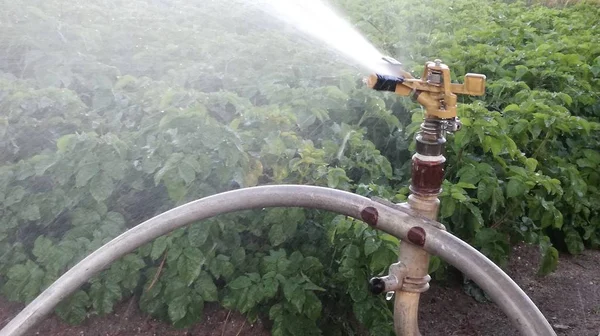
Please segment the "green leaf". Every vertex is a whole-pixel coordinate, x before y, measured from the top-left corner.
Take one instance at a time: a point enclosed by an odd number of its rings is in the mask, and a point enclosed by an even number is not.
[[[456,184],[453,186],[463,189],[475,189],[477,188],[474,184],[462,182],[460,182]]]
[[[584,149],[583,152],[584,156],[589,160],[593,162],[597,165],[600,165],[600,152],[588,149]]]
[[[594,168],[598,165],[597,164],[587,158],[585,159],[581,158],[583,159],[578,159],[576,162],[579,167],[582,168]]]
[[[241,266],[244,264],[246,257],[246,253],[244,247],[240,246],[239,246],[232,251],[231,256],[231,263],[237,266]]]
[[[90,300],[87,294],[83,290],[78,290],[78,291],[65,300],[64,300],[57,306],[56,311],[57,315],[71,324],[78,324],[84,321],[87,315],[87,308],[89,304]]]
[[[364,324],[371,320],[370,316],[372,315],[373,309],[371,302],[367,300],[364,300],[360,301],[354,302],[353,307],[354,314],[358,320],[360,322]]]
[[[365,255],[368,256],[372,254],[374,252],[379,248],[381,244],[381,240],[377,239],[377,237],[375,236],[370,236],[372,237],[368,237],[365,241],[364,248]]]
[[[546,275],[551,273],[555,271],[557,267],[558,263],[558,258],[559,254],[557,249],[553,247],[548,247],[542,258],[542,260],[538,272],[542,275]]]
[[[506,191],[507,195],[507,197],[515,197],[523,195],[527,190],[526,186],[521,180],[517,178],[513,178],[508,182]]]
[[[440,212],[441,218],[447,218],[453,215],[455,210],[456,204],[453,198],[445,198],[441,203],[441,210]]]
[[[95,281],[92,285],[89,293],[93,307],[98,313],[103,314],[107,314],[113,312],[113,307],[116,302],[121,299],[122,294],[121,289],[118,283],[112,281],[111,282],[109,278],[105,278],[105,281]]]
[[[287,236],[284,232],[283,224],[279,223],[277,223],[272,225],[270,230],[269,231],[269,239],[270,243],[274,246],[277,246],[281,244],[287,240]]]
[[[102,173],[93,177],[90,184],[90,192],[95,199],[99,202],[106,200],[112,194],[114,189],[114,185],[111,177],[104,173]]]
[[[441,260],[440,258],[436,256],[432,256],[430,259],[430,261],[428,271],[429,274],[433,274],[435,272],[440,268],[441,264]]]
[[[179,297],[185,296],[189,296],[190,290],[187,285],[183,282],[177,277],[171,279],[166,285],[164,292],[164,299],[167,301],[172,301]]]
[[[209,269],[213,276],[217,278],[222,277],[229,280],[233,274],[235,269],[233,264],[229,261],[229,257],[222,255],[218,255],[213,259],[212,259],[210,264]]]
[[[12,266],[8,271],[7,276],[8,280],[2,288],[3,294],[12,301],[32,301],[39,293],[43,282],[44,272],[37,264],[30,260],[27,260],[25,264],[17,264]]]
[[[481,175],[473,165],[465,165],[458,173],[459,178],[460,176],[460,181],[458,182],[461,182],[474,185],[478,183],[481,179]]]
[[[228,284],[228,287],[232,289],[237,290],[246,288],[251,287],[252,283],[249,277],[244,275],[240,276]]]
[[[184,318],[187,312],[187,308],[191,300],[190,296],[184,295],[186,296],[180,296],[168,302],[168,315],[172,322],[176,322]]]
[[[34,165],[35,163],[35,172],[36,176],[43,176],[49,168],[50,168],[56,164],[56,158],[52,156],[48,155],[37,155],[32,158],[32,160],[35,160]]]
[[[208,223],[204,222],[200,222],[190,225],[188,232],[188,238],[190,246],[200,246],[204,244],[207,240],[210,234],[209,227]]]
[[[529,122],[525,119],[520,119],[514,126],[512,130],[513,133],[518,135],[527,130],[529,126]]]
[[[467,197],[462,193],[458,191],[454,190],[451,193],[451,197],[456,200],[460,202],[463,202],[467,200]]]
[[[473,226],[475,231],[477,230],[484,225],[484,222],[480,208],[479,208],[472,203],[468,202],[464,202],[466,203],[463,203],[469,210],[472,214],[474,220],[470,221],[472,226]]]
[[[149,288],[150,284],[154,281],[151,277],[148,281],[140,298],[140,308],[145,312],[152,314],[157,314],[162,311],[166,307],[165,303],[159,295],[162,293],[163,285],[161,282],[155,282],[153,287]],[[154,274],[156,274],[157,268],[152,268],[148,270]]]
[[[107,213],[105,219],[102,221],[106,224],[114,225],[116,227],[123,227],[125,224],[125,218],[120,213],[111,211]]]
[[[302,262],[302,268],[301,268],[304,273],[309,275],[314,272],[318,272],[322,270],[323,266],[318,258],[317,258],[310,256],[305,258],[304,258]]]
[[[248,312],[257,306],[263,299],[263,292],[261,286],[257,285],[256,285],[247,289],[247,300],[246,304],[242,306],[240,312],[244,313]]]
[[[178,258],[177,265],[177,269],[181,280],[185,282],[188,286],[192,284],[197,278],[200,274],[202,267],[206,260],[204,255],[198,248],[192,247],[186,247],[183,251],[182,255]]]
[[[41,219],[41,216],[40,211],[38,205],[34,204],[29,204],[21,214],[21,217],[25,220],[32,221],[36,221]]]
[[[311,320],[315,321],[319,318],[321,314],[322,306],[321,302],[318,298],[314,293],[308,292],[310,293],[306,293],[306,297],[303,309],[304,314]]]
[[[51,255],[53,246],[53,242],[49,239],[44,236],[40,236],[34,241],[34,246],[32,251],[33,255],[37,258],[38,263],[45,264],[48,259]]]
[[[536,168],[537,168],[538,162],[536,159],[532,158],[527,158],[526,161],[526,166],[529,171],[534,172],[535,172]]]
[[[178,168],[178,173],[180,177],[184,180],[187,185],[191,184],[195,179],[196,175],[196,173],[193,167],[188,163],[184,161],[183,161],[179,163]]]
[[[217,288],[212,279],[206,272],[202,272],[202,273],[198,279],[195,283],[195,287],[197,292],[201,295],[204,301],[209,302],[214,302],[218,301],[218,292]]]
[[[146,268],[146,264],[140,256],[136,254],[127,254],[122,260],[122,266],[117,263],[115,265],[121,266],[118,268],[123,274],[121,282],[122,287],[127,290],[131,292],[137,287],[140,282],[141,274],[140,270]]]
[[[272,298],[277,294],[279,287],[279,283],[275,277],[276,273],[274,272],[269,272],[262,276],[262,278],[263,294],[265,298]]]
[[[150,256],[152,260],[156,260],[160,257],[162,256],[166,249],[168,244],[167,236],[162,236],[158,238],[152,243],[152,249],[150,255]]]
[[[329,169],[327,177],[328,185],[331,188],[336,188],[344,183],[350,182],[350,180],[346,175],[346,173],[343,169],[339,168],[331,168],[333,169]]]
[[[4,202],[4,206],[8,207],[18,203],[21,202],[24,197],[26,193],[25,189],[23,187],[19,186],[10,190],[10,192],[6,198]]]
[[[553,212],[547,211],[542,215],[541,222],[541,228],[544,229],[548,227],[553,226],[554,218],[554,217],[552,213]]]
[[[290,262],[287,258],[285,250],[281,249],[276,251],[274,250],[269,251],[269,256],[263,257],[263,264],[266,272],[275,271],[273,272],[284,274],[287,270],[290,264]]]
[[[303,276],[304,280],[305,278],[305,283],[303,286],[304,289],[310,291],[319,291],[323,292],[327,291],[324,288],[320,287],[313,283],[304,275]]]
[[[580,235],[576,230],[570,227],[565,230],[565,241],[568,250],[570,254],[576,255],[581,253],[584,249],[584,244],[582,239]]]
[[[515,104],[509,104],[504,108],[503,112],[507,113],[508,112],[516,111],[520,111],[520,109],[519,105]]]
[[[521,65],[517,65],[515,68],[516,70],[515,79],[518,80],[524,77],[529,71],[529,69],[525,66]]]
[[[105,109],[111,106],[113,102],[114,98],[114,95],[111,89],[99,89],[99,90],[95,90],[93,95],[92,102],[92,108],[95,110],[100,110]]]
[[[499,156],[504,148],[504,144],[502,140],[498,138],[490,136],[485,136],[483,145],[485,149],[486,148],[491,149],[492,152],[494,156]]]
[[[161,169],[154,175],[155,185],[161,184],[160,183],[160,182],[167,173],[178,166],[180,161],[185,157],[182,153],[173,153],[165,163]]]
[[[122,180],[125,176],[126,167],[124,163],[121,161],[116,160],[108,161],[109,160],[102,162],[102,170],[109,176],[115,180]]]
[[[280,318],[283,314],[283,308],[281,304],[276,304],[272,306],[269,311],[269,318],[272,320],[279,320]]]
[[[298,313],[302,312],[302,308],[306,300],[306,293],[303,287],[299,286],[296,281],[298,279],[288,279],[284,285],[284,294],[287,301],[291,303],[296,309]]]
[[[477,197],[480,202],[485,202],[491,198],[493,192],[493,188],[484,180],[483,180],[478,184]]]
[[[561,212],[558,209],[554,208],[552,212],[553,217],[554,221],[553,226],[554,228],[558,229],[562,228],[563,224],[563,216]]]
[[[74,134],[70,134],[60,137],[57,141],[57,147],[60,152],[67,152],[71,151],[75,148],[77,141],[77,136]]]
[[[88,181],[92,178],[100,171],[100,167],[98,163],[94,162],[94,163],[87,164],[80,168],[76,176],[76,187],[82,187],[86,185],[87,185]]]

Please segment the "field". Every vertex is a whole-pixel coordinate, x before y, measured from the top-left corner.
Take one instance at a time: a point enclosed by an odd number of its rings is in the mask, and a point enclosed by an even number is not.
[[[228,190],[266,184],[305,184],[325,186],[401,202],[407,198],[414,136],[424,113],[413,101],[367,89],[361,81],[365,74],[342,56],[298,34],[291,27],[270,18],[246,1],[164,0],[43,1],[29,0],[4,4],[0,19],[0,291],[5,312],[12,314],[90,252],[145,219],[192,200]],[[540,5],[513,1],[429,0],[410,2],[374,0],[336,0],[335,5],[379,49],[401,61],[407,70],[420,75],[424,62],[439,57],[453,69],[453,79],[460,81],[467,72],[484,73],[489,80],[485,97],[462,97],[458,111],[465,128],[448,138],[446,175],[439,221],[519,279],[524,272],[548,294],[565,289],[562,276],[597,279],[600,238],[600,9],[594,2]],[[246,211],[195,224],[160,238],[118,261],[57,308],[55,317],[66,323],[89,325],[91,315],[115,317],[115,309],[129,309],[172,325],[173,330],[194,326],[205,320],[231,310],[237,325],[260,323],[274,335],[392,335],[390,301],[368,294],[367,279],[384,272],[397,257],[397,240],[348,218],[321,211],[292,208]],[[457,298],[484,300],[483,294],[435,256],[430,265],[434,286],[460,289]],[[581,318],[565,332],[589,332],[582,326],[598,323],[598,310],[586,301]],[[536,263],[515,270],[514,246],[533,246]],[[582,273],[562,269],[559,260],[577,264],[577,256],[594,259]],[[592,279],[589,291],[598,292],[598,282]]]

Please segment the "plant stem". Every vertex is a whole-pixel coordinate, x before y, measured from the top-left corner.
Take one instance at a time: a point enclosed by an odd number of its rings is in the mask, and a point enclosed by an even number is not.
[[[220,335],[224,336],[225,335],[227,323],[230,317],[231,311],[232,310],[229,310],[224,323],[223,325],[222,334]]]
[[[165,263],[167,255],[168,255],[168,249],[164,254],[160,264],[150,285],[146,291],[146,292],[152,289],[155,284],[157,281],[161,273]]]
[[[543,140],[540,144],[537,149],[532,156],[532,158],[537,159],[537,157],[543,149],[545,145],[549,139],[552,132],[549,130]]]
[[[515,209],[517,205],[517,203],[513,203],[509,209],[505,212],[501,219],[497,221],[492,225],[489,227],[495,229],[499,227],[507,218],[509,214],[513,214],[512,213]]]

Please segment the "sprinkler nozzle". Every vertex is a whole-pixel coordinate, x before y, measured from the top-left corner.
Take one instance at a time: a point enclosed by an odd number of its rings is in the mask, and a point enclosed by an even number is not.
[[[404,81],[403,77],[388,75],[372,74],[366,79],[366,83],[368,87],[378,91],[386,91],[395,92],[398,84],[402,84]]]

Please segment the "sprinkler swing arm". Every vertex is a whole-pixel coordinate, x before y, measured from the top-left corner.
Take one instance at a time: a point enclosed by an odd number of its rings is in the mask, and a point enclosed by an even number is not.
[[[394,324],[397,336],[420,336],[418,325],[418,306],[420,294],[429,288],[429,253],[436,255],[457,268],[478,284],[506,314],[523,336],[557,336],[548,321],[522,289],[495,264],[474,248],[446,231],[443,225],[436,221],[443,174],[445,132],[458,129],[447,125],[456,125],[456,94],[482,95],[486,77],[482,75],[468,75],[463,85],[451,84],[448,67],[436,61],[427,63],[422,80],[414,79],[407,72],[399,71],[400,76],[373,75],[367,83],[375,90],[391,91],[403,96],[412,95],[427,111],[426,117],[416,138],[417,152],[412,159],[412,177],[408,202],[397,205],[382,199],[370,199],[351,193],[335,189],[311,186],[279,185],[245,188],[209,196],[183,205],[152,218],[130,229],[101,247],[71,268],[30,303],[0,331],[0,336],[18,336],[23,335],[52,312],[55,307],[93,277],[117,260],[141,246],[176,229],[198,221],[234,211],[272,207],[301,207],[327,210],[364,221],[372,227],[390,234],[402,240],[399,249],[399,261],[391,265],[388,276],[370,279],[370,290],[375,294],[395,291]]]

